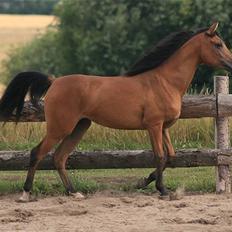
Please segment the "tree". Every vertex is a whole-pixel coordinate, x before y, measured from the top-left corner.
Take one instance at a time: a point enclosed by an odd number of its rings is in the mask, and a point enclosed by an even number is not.
[[[102,75],[117,75],[123,72],[139,58],[145,50],[154,45],[154,41],[157,41],[171,32],[177,30],[180,26],[176,22],[176,13],[180,7],[180,2],[176,1],[171,1],[168,5],[162,1],[146,0],[148,1],[126,0],[117,1],[109,0],[94,1],[90,0],[71,0],[64,1],[58,6],[57,14],[60,19],[59,30],[63,46],[63,52],[65,59],[68,63],[65,72],[70,73],[82,72],[82,73]]]
[[[51,46],[56,46],[60,54],[55,57],[49,59],[55,61],[59,65],[52,69],[47,70],[51,72],[55,69],[57,73],[61,74],[80,73],[100,75],[117,75],[122,73],[130,67],[144,52],[154,45],[161,39],[173,31],[188,30],[209,26],[215,20],[220,21],[220,25],[219,29],[226,41],[232,37],[232,29],[230,25],[232,14],[230,10],[232,6],[232,2],[228,0],[214,0],[210,1],[202,0],[167,0],[163,1],[157,0],[100,0],[63,0],[57,6],[55,12],[59,20],[57,27],[57,31]],[[202,87],[203,84],[212,85],[212,76],[214,72],[210,67],[201,67],[198,71],[193,84]],[[25,70],[22,63],[20,69]],[[46,54],[51,57],[54,53]],[[32,53],[29,57],[34,57]],[[41,50],[43,49],[41,41]],[[33,59],[27,62],[33,62]],[[34,52],[27,50],[30,53]]]

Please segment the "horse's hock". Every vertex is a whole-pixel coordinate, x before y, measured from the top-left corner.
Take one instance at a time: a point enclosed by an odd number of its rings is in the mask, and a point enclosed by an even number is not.
[[[215,149],[208,149],[200,150],[194,149],[176,151],[177,157],[167,163],[169,167],[186,167],[209,166],[216,166],[216,191],[219,193],[223,192],[227,193],[231,193],[231,181],[229,168],[232,163],[232,149],[230,148],[229,123],[228,117],[232,115],[232,95],[229,94],[229,76],[216,76],[214,79],[214,95],[202,96],[184,96],[182,103],[182,110],[180,118],[190,118],[213,117],[215,118]],[[145,168],[154,167],[156,164],[152,151],[98,151],[96,152],[75,152],[68,158],[67,168],[71,169],[80,168],[86,169],[89,168]],[[0,170],[23,170],[27,169],[29,162],[29,152],[19,151],[0,151]],[[34,107],[31,103],[25,102],[22,116],[20,119],[21,122],[40,122],[44,121],[43,102],[40,102],[40,106],[39,109]],[[53,165],[52,155],[50,153],[40,165],[40,169],[56,169]],[[9,121],[15,121],[15,118],[10,118]]]

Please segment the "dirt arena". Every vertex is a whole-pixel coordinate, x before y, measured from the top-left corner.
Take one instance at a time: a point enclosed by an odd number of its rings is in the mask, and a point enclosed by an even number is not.
[[[206,232],[219,231],[228,232],[232,232],[232,195],[220,195],[210,194],[186,196],[182,200],[167,201],[159,199],[157,195],[148,196],[140,194],[127,195],[106,193],[98,193],[80,201],[74,198],[65,196],[40,198],[37,201],[24,204],[15,202],[19,195],[3,196],[0,197],[0,231],[51,231],[62,232],[66,231],[85,232],[153,232],[157,231],[174,232],[193,231],[197,232],[202,231]]]

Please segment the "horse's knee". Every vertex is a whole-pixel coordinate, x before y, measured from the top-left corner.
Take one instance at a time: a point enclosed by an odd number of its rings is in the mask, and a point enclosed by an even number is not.
[[[165,169],[168,157],[167,154],[162,155],[164,156],[156,156],[157,164],[157,169],[161,171],[164,169]]]
[[[171,149],[168,154],[169,157],[174,158],[176,157],[176,154],[174,149]]]

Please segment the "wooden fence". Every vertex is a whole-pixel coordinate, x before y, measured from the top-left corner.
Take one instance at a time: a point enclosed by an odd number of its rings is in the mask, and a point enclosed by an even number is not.
[[[182,104],[182,110],[180,118],[190,118],[213,117],[215,118],[215,149],[210,149],[200,150],[194,149],[177,151],[177,155],[175,159],[168,161],[168,167],[185,167],[208,166],[216,166],[216,190],[218,193],[223,192],[231,193],[231,181],[229,167],[232,163],[232,149],[230,149],[229,138],[229,126],[228,117],[232,115],[232,95],[229,94],[229,78],[226,76],[216,76],[214,79],[214,94],[209,96],[184,96]],[[67,163],[67,168],[71,169],[80,168],[142,168],[155,167],[156,165],[154,157],[151,151],[98,151],[94,152],[73,152],[70,156]],[[29,152],[15,151],[0,151],[0,170],[23,170],[27,169],[29,161]],[[31,103],[27,102],[25,103],[22,116],[19,122],[40,122],[44,121],[43,103],[41,100],[39,109],[34,107]],[[54,169],[51,152],[40,165],[40,169]],[[15,118],[10,118],[9,121],[15,121]]]

